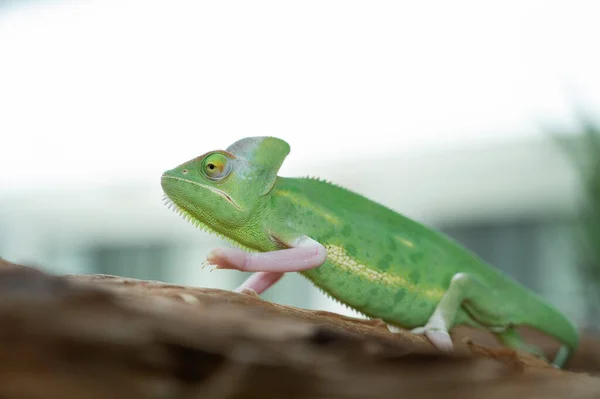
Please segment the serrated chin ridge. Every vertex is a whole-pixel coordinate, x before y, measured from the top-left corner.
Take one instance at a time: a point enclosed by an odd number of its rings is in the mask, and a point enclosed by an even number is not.
[[[245,246],[215,230],[208,225],[202,222],[196,218],[187,211],[179,206],[165,194],[163,196],[163,203],[170,209],[181,216],[185,220],[200,230],[218,237],[238,248],[250,252],[254,252],[256,251]]]
[[[313,279],[302,273],[299,273],[304,277],[319,291],[334,302],[340,304],[344,308],[355,312],[368,319],[372,319],[372,317],[366,314],[360,310],[356,308],[345,303],[341,300],[336,297],[316,283]]]

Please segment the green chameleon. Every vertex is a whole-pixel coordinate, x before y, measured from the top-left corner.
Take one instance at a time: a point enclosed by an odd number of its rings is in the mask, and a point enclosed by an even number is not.
[[[426,336],[433,345],[443,351],[452,351],[453,347],[449,332],[454,326],[465,325],[492,331],[503,345],[544,356],[540,349],[526,343],[514,327],[526,324],[550,335],[562,343],[553,363],[561,368],[578,346],[578,330],[561,312],[442,233],[427,227],[367,198],[325,181],[313,178],[286,178],[276,175],[291,148],[285,141],[272,137],[249,137],[237,141],[226,150],[211,151],[164,173],[161,180],[166,202],[193,224],[232,242],[239,248],[216,248],[209,255],[207,261],[218,269],[233,269],[254,273],[235,291],[260,294],[274,284],[287,272],[299,272],[327,294],[369,317],[382,319],[393,330],[401,327]]]

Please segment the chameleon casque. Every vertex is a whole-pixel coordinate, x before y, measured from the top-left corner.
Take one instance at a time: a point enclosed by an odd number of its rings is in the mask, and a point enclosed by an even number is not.
[[[327,294],[368,317],[381,319],[392,328],[399,327],[424,335],[440,350],[452,351],[452,341],[448,332],[455,326],[464,325],[492,331],[503,345],[541,355],[541,351],[525,342],[514,327],[521,325],[533,327],[558,340],[563,345],[552,363],[561,368],[578,346],[579,336],[574,324],[559,311],[536,294],[493,267],[444,234],[408,218],[382,205],[334,184],[315,178],[289,178],[276,175],[290,150],[288,143],[275,137],[250,137],[239,140],[224,150],[211,151],[163,173],[161,180],[166,202],[193,224],[227,239],[239,248],[217,248],[210,253],[207,260],[218,269],[235,269],[254,273],[236,291],[260,294],[278,281],[285,272],[299,272]]]

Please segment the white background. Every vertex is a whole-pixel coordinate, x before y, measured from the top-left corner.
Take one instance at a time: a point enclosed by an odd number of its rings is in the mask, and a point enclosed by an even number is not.
[[[383,154],[398,155],[489,140],[504,141],[516,135],[540,135],[539,122],[570,123],[573,107],[579,104],[591,109],[600,105],[600,62],[597,21],[599,1],[431,1],[411,2],[389,1],[217,1],[81,0],[77,1],[30,1],[18,6],[0,8],[0,191],[32,187],[91,186],[130,180],[156,181],[161,172],[183,161],[250,135],[273,135],[289,140],[293,153],[283,167],[282,174],[320,174],[313,161]]]

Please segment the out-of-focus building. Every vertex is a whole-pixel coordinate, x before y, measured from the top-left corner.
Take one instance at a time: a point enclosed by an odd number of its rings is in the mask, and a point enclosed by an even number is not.
[[[586,319],[580,279],[576,273],[577,247],[572,234],[572,214],[578,198],[577,180],[563,154],[547,139],[523,141],[504,142],[492,146],[399,157],[354,160],[341,163],[322,163],[327,178],[383,203],[402,213],[443,230],[501,269],[547,298],[578,321]],[[134,185],[116,181],[113,186],[100,189],[38,190],[0,192],[0,255],[8,260],[36,265],[52,273],[104,273],[199,286],[232,289],[248,276],[234,271],[210,271],[201,267],[207,253],[214,246],[226,244],[219,239],[198,230],[163,206],[158,175],[156,182]],[[344,307],[333,302],[298,275],[288,275],[267,293],[264,298],[287,304],[354,314]]]

